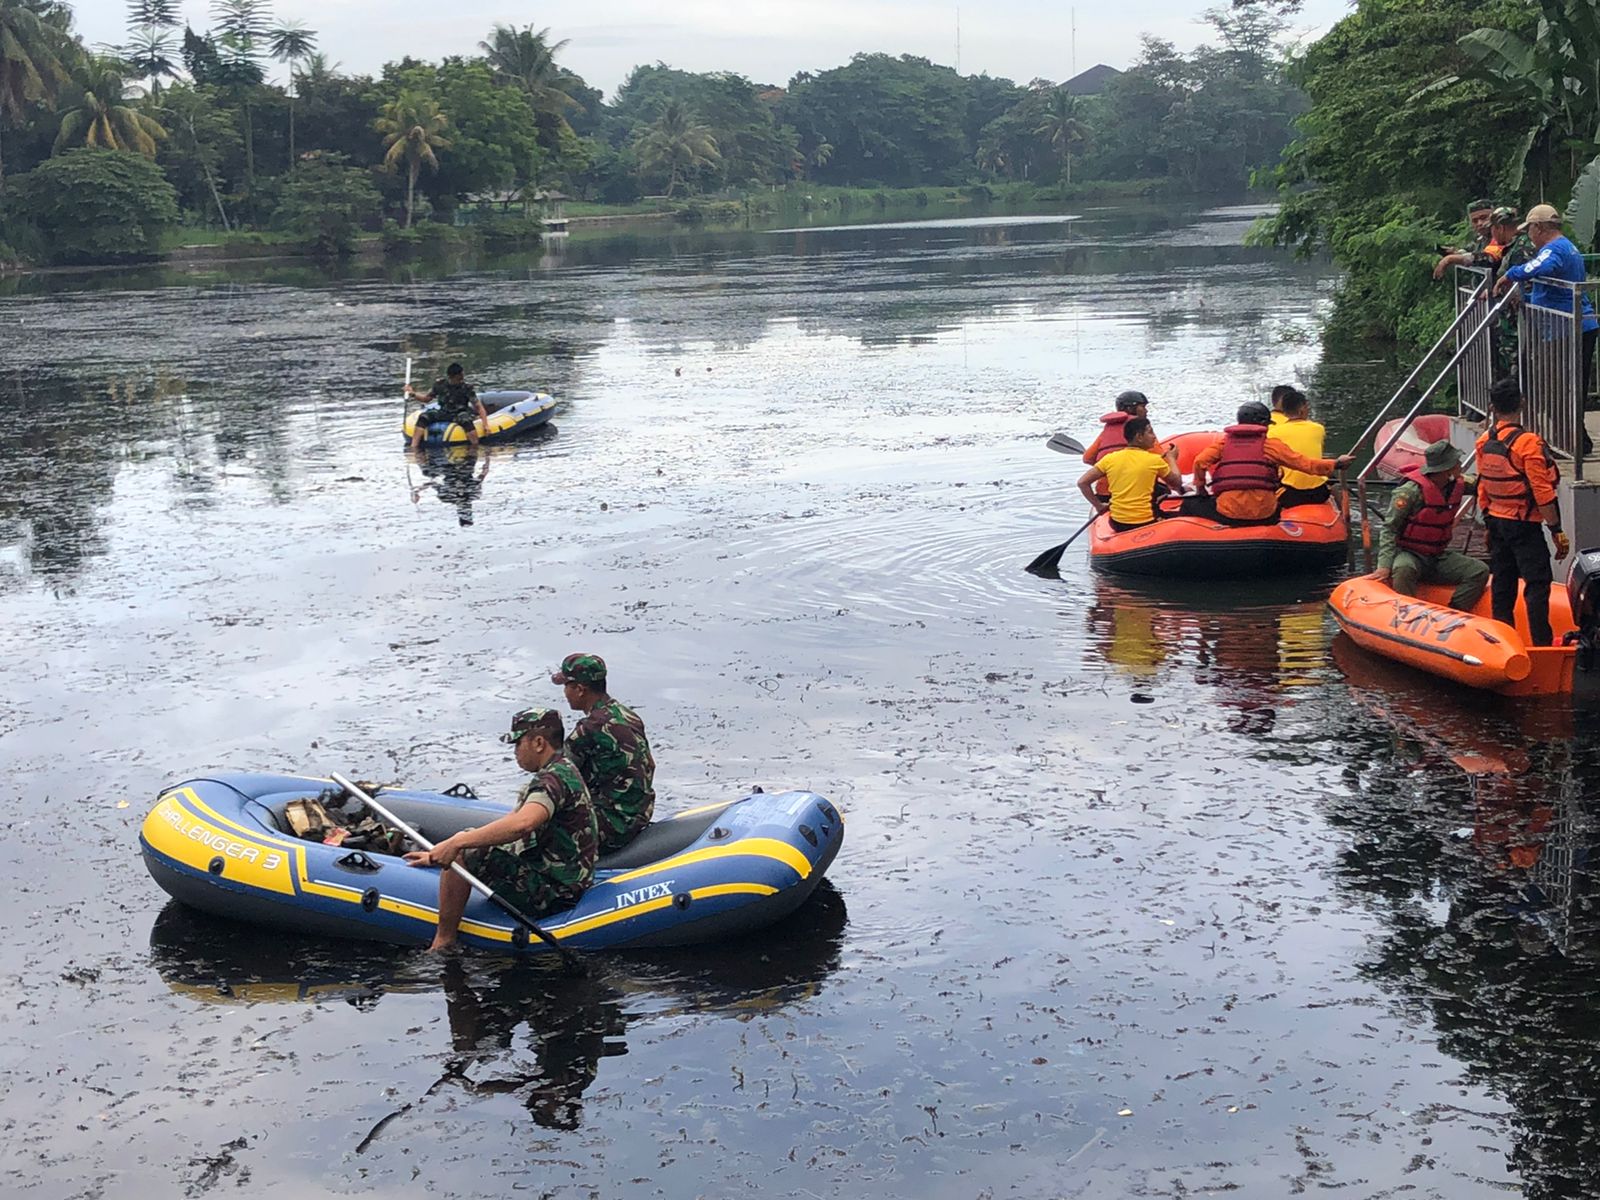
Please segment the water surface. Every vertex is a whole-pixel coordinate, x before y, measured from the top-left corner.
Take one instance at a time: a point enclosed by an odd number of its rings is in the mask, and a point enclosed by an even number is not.
[[[1325,268],[1239,245],[1253,210],[1105,210],[1071,222],[771,233],[617,232],[453,275],[422,266],[321,280],[299,266],[256,266],[225,276],[47,277],[0,301],[0,606],[15,649],[1,666],[0,755],[12,919],[6,923],[2,1164],[16,1194],[556,1195],[991,1196],[1587,1196],[1600,1188],[1593,1161],[1593,729],[1568,715],[1463,701],[1334,643],[1321,579],[1266,589],[1139,589],[1093,577],[1074,548],[1056,581],[1020,569],[1082,521],[1076,463],[1043,448],[1053,429],[1089,433],[1118,390],[1146,390],[1158,430],[1213,426],[1279,381],[1306,382],[1336,441],[1360,428],[1393,371],[1362,360],[1321,368],[1315,334],[1334,282]],[[600,652],[652,731],[664,809],[721,799],[750,784],[814,787],[842,806],[849,830],[828,889],[788,924],[718,953],[613,957],[581,984],[544,968],[256,935],[170,907],[138,862],[136,830],[157,790],[172,779],[229,766],[326,772],[511,795],[518,773],[494,738],[513,709],[559,698],[548,669],[574,649]],[[551,432],[475,459],[412,461],[401,451],[399,385],[407,354],[425,377],[458,357],[481,387],[541,387],[564,400]]]

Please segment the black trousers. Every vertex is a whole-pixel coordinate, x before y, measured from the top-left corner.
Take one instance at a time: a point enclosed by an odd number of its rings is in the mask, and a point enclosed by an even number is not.
[[[1304,489],[1284,486],[1279,498],[1279,506],[1280,510],[1296,505],[1322,504],[1331,498],[1330,488],[1326,482],[1314,488]]]
[[[1492,573],[1491,600],[1494,619],[1515,627],[1514,612],[1519,578],[1522,582],[1531,645],[1548,646],[1552,644],[1552,632],[1548,617],[1549,594],[1553,576],[1550,554],[1541,523],[1486,516],[1485,521],[1488,533],[1489,565]]]
[[[1261,519],[1244,520],[1226,516],[1218,511],[1215,497],[1209,494],[1198,494],[1183,497],[1180,507],[1181,515],[1209,518],[1226,525],[1242,527],[1264,526],[1277,524],[1279,519],[1277,513]]]

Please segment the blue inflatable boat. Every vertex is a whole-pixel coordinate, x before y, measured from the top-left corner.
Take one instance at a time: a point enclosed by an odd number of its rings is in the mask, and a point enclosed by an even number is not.
[[[144,862],[156,882],[175,899],[200,910],[253,923],[328,936],[422,945],[431,941],[437,921],[438,869],[410,867],[397,856],[293,837],[285,810],[292,801],[318,796],[336,785],[325,779],[263,774],[221,774],[179,783],[163,792],[140,830]],[[751,794],[732,802],[700,807],[652,824],[624,849],[599,861],[595,882],[573,909],[544,918],[538,924],[562,943],[581,950],[686,945],[745,933],[776,921],[799,907],[813,893],[843,841],[842,818],[830,801],[808,791]],[[508,811],[459,786],[448,793],[383,788],[376,796],[387,807],[432,842],[488,822]],[[549,949],[490,903],[474,894],[461,925],[462,944],[503,952],[550,953]]]
[[[551,419],[557,404],[555,398],[547,394],[527,391],[486,391],[477,394],[488,414],[487,432],[479,431],[481,444],[508,441],[542,427]],[[466,431],[454,422],[441,422],[428,423],[425,441],[428,445],[465,445],[468,441]],[[413,437],[419,417],[430,410],[425,407],[405,416],[403,432],[407,442]]]

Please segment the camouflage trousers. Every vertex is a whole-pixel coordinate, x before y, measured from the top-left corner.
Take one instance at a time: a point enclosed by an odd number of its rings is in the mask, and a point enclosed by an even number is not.
[[[563,873],[559,867],[541,869],[520,855],[499,847],[469,852],[462,856],[464,865],[499,895],[529,917],[538,918],[574,907],[586,888],[579,882],[561,880],[557,876]]]

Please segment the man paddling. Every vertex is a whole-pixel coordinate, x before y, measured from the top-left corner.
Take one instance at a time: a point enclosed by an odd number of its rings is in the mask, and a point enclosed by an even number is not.
[[[1483,563],[1448,547],[1454,531],[1457,510],[1466,488],[1461,478],[1461,454],[1445,439],[1427,446],[1422,469],[1407,468],[1408,480],[1396,488],[1380,530],[1377,569],[1370,577],[1379,582],[1388,582],[1395,592],[1414,597],[1421,581],[1456,584],[1449,607],[1466,611],[1473,608],[1489,583],[1489,568]]]
[[[550,681],[562,685],[569,708],[584,714],[576,723],[566,748],[590,790],[598,823],[601,854],[609,854],[627,845],[652,820],[654,803],[653,776],[655,765],[642,720],[633,710],[607,694],[607,665],[598,654],[577,653],[566,656]]]
[[[413,867],[440,866],[438,925],[430,950],[437,952],[454,947],[471,886],[449,867],[458,856],[486,884],[529,917],[536,918],[572,907],[591,883],[599,847],[595,813],[585,782],[564,750],[564,732],[560,714],[548,709],[533,708],[518,711],[502,741],[514,745],[517,764],[534,776],[522,787],[515,810],[482,826],[457,833],[436,844],[432,850],[407,853],[404,860]]]
[[[482,421],[487,432],[488,414],[473,388],[465,380],[463,367],[458,361],[448,366],[445,378],[437,380],[426,397],[407,383],[407,397],[430,402],[433,406],[417,413],[411,447],[413,451],[420,449],[430,424],[436,422],[454,423],[463,429],[471,446],[476,449],[480,438],[475,422]]]
[[[1156,437],[1146,417],[1132,417],[1123,425],[1129,444],[1104,456],[1077,481],[1080,491],[1092,507],[1107,513],[1112,529],[1121,532],[1151,523],[1157,519],[1153,501],[1156,484],[1163,483],[1175,490],[1182,488],[1182,477],[1176,466],[1177,447],[1168,447],[1164,455],[1157,452]],[[1097,489],[1102,480],[1109,486],[1109,498],[1098,494]]]
[[[1494,619],[1514,628],[1518,579],[1521,583],[1532,645],[1551,646],[1553,635],[1548,616],[1549,594],[1553,573],[1543,527],[1549,525],[1558,561],[1570,554],[1570,544],[1561,527],[1556,488],[1559,472],[1541,435],[1521,427],[1522,391],[1515,378],[1502,378],[1490,387],[1491,425],[1477,440],[1477,501],[1488,531],[1489,565],[1492,576],[1491,595]]]

